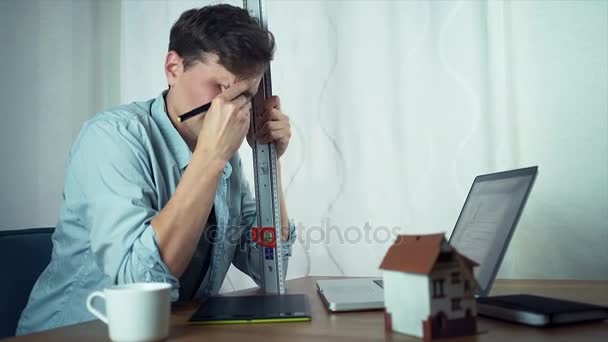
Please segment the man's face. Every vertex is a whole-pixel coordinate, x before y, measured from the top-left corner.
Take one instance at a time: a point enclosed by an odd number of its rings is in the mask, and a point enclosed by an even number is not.
[[[167,58],[166,70],[168,82],[171,86],[172,100],[171,107],[180,115],[200,106],[210,102],[219,94],[238,81],[246,82],[249,86],[244,95],[250,99],[256,94],[262,77],[261,73],[253,77],[246,79],[240,79],[235,75],[231,73],[218,63],[218,57],[215,55],[209,55],[205,63],[197,61],[191,65],[184,71],[181,62],[181,58],[174,52],[170,52]],[[192,138],[197,138],[200,130],[204,121],[205,115],[201,114],[186,121],[181,123]],[[170,60],[177,60],[173,72],[170,68]]]

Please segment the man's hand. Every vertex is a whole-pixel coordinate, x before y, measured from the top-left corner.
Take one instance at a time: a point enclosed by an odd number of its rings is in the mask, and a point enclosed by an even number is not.
[[[249,115],[251,108],[251,103],[249,99],[241,94],[249,88],[249,84],[245,82],[238,82],[217,96],[213,101],[209,111],[205,114],[205,118],[199,134],[196,150],[201,150],[224,162],[228,161],[239,147],[246,135],[250,124],[250,119]]]
[[[255,137],[258,142],[262,144],[266,144],[274,142],[276,147],[277,157],[279,158],[285,153],[291,137],[291,130],[288,116],[281,112],[280,98],[277,96],[272,96],[266,100],[263,106],[264,111],[260,118],[256,118],[256,122]],[[247,139],[251,147],[253,145],[251,139]]]
[[[260,143],[265,144],[274,142],[276,147],[277,157],[278,159],[285,153],[291,137],[291,129],[288,116],[281,112],[280,98],[277,96],[272,96],[266,100],[263,106],[263,114],[258,118],[256,117],[255,139]],[[277,160],[278,171],[280,211],[281,215],[282,241],[287,241],[289,237],[289,226],[288,215],[282,188],[282,181],[280,160]],[[251,126],[247,139],[249,145],[253,147],[253,130]]]

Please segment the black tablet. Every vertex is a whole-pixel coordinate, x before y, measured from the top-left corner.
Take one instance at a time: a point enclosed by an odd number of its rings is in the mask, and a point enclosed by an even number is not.
[[[227,324],[250,323],[298,322],[310,321],[311,317],[310,308],[307,296],[303,294],[285,294],[283,295],[232,296],[218,296],[210,297],[204,301],[196,312],[194,313],[189,322],[191,324]]]

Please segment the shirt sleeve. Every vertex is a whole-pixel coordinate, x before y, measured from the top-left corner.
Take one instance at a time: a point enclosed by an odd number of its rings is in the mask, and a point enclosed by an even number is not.
[[[261,280],[262,276],[261,274],[263,265],[261,255],[262,249],[259,245],[252,241],[251,230],[257,219],[256,207],[256,203],[250,189],[248,180],[243,176],[241,165],[241,161],[239,157],[239,177],[241,184],[241,226],[245,228],[239,240],[239,244],[234,255],[233,263],[238,269],[247,274],[253,279],[258,286],[262,285]],[[281,250],[281,256],[283,259],[283,278],[284,280],[287,272],[289,258],[292,253],[292,247],[296,239],[296,231],[291,219],[289,221],[289,239],[286,241],[282,241]]]
[[[117,284],[140,282],[163,282],[172,284],[171,298],[175,301],[178,297],[179,282],[170,272],[160,256],[156,234],[151,224],[151,220],[159,211],[154,179],[146,146],[139,129],[125,122],[94,119],[84,126],[75,146],[72,150],[66,173],[79,188],[81,194],[79,206],[84,213],[85,226],[89,229],[90,245],[98,267]]]

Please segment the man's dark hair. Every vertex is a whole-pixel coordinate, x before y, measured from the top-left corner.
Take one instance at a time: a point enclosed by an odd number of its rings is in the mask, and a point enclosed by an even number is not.
[[[226,4],[207,6],[197,9],[192,9],[184,12],[173,26],[170,33],[169,51],[173,50],[183,58],[184,69],[190,67],[197,61],[205,62],[205,53],[215,53],[219,58],[219,63],[230,72],[240,77],[250,77],[263,71],[273,58],[275,43],[273,34],[260,26],[258,20],[250,16],[247,10]]]

